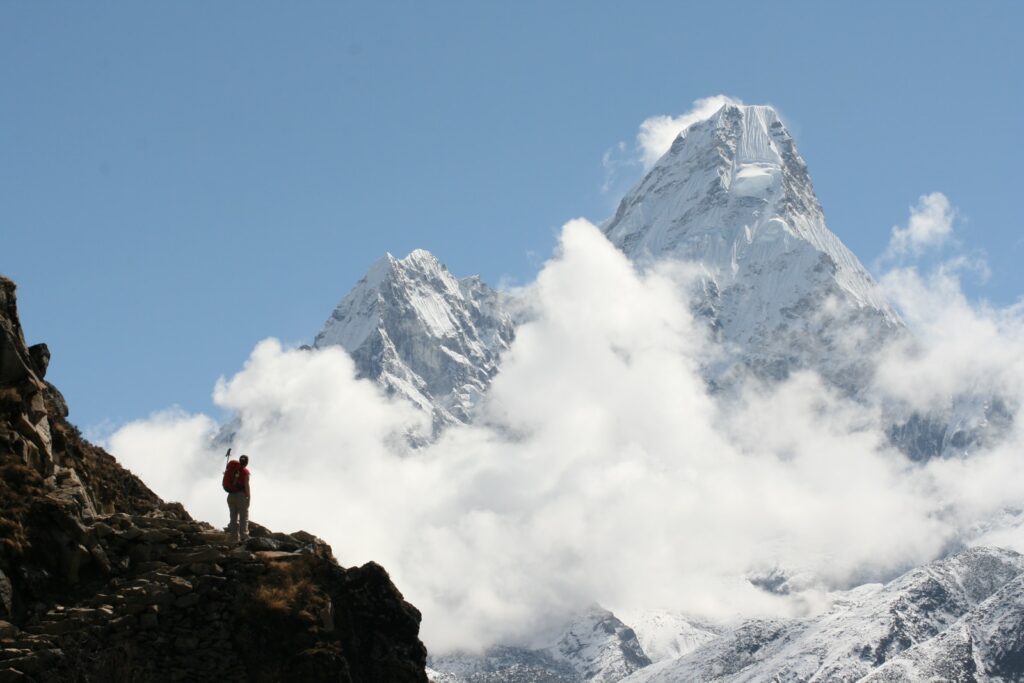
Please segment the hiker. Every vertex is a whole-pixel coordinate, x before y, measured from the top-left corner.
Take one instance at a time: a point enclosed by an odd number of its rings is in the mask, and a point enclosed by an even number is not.
[[[249,483],[250,473],[247,467],[249,459],[247,455],[243,455],[237,460],[229,460],[223,478],[223,488],[228,493],[227,500],[230,517],[230,521],[226,531],[231,535],[233,542],[245,542],[248,538],[248,513],[250,501],[250,488]]]

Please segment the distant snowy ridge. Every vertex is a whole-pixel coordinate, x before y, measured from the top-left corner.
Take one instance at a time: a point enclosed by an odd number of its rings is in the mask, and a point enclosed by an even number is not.
[[[430,658],[427,663],[436,673],[436,683],[481,683],[485,682],[518,683],[534,683],[541,681],[552,683],[573,683],[583,681],[598,683],[613,683],[649,665],[651,661],[644,652],[634,631],[609,611],[596,605],[571,619],[549,643],[533,647],[494,647],[481,654],[454,653]]]
[[[867,585],[837,595],[834,607],[821,616],[802,619],[765,619],[748,621],[679,659],[654,664],[622,680],[627,683],[673,683],[699,680],[705,683],[753,683],[763,681],[898,681],[905,683],[932,681],[1018,681],[1024,679],[1024,600],[1020,591],[1024,573],[1024,557],[1012,551],[988,548],[976,548],[910,571],[883,586]]]
[[[821,615],[803,618],[752,619],[730,628],[703,629],[665,611],[633,615],[638,624],[657,622],[663,636],[671,633],[688,634],[694,638],[677,656],[655,659],[638,643],[635,630],[609,612],[597,608],[568,625],[554,644],[534,649],[496,647],[481,655],[449,655],[431,657],[430,664],[436,683],[574,683],[585,681],[608,683],[758,683],[765,681],[819,682],[843,681],[919,683],[934,681],[1008,682],[1024,680],[1024,556],[1004,549],[975,548],[909,571],[884,585],[872,583],[832,595],[833,607]]]

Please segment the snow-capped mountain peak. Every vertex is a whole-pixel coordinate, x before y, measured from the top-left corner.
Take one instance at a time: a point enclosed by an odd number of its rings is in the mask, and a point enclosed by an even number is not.
[[[615,215],[601,226],[607,237],[639,265],[665,258],[697,263],[704,275],[693,306],[707,315],[722,341],[736,348],[737,361],[764,376],[780,378],[799,367],[812,367],[838,384],[850,384],[851,366],[860,352],[841,359],[829,342],[852,319],[872,330],[867,339],[884,340],[902,325],[861,263],[827,227],[806,166],[778,113],[769,106],[726,104],[708,119],[698,121],[679,134],[672,146],[624,197]]]
[[[377,261],[337,306],[314,341],[316,347],[338,345],[346,349],[354,359],[361,375],[379,381],[388,392],[406,398],[432,415],[436,430],[453,423],[468,421],[473,408],[497,370],[498,357],[512,339],[512,318],[504,312],[501,296],[476,277],[457,279],[432,253],[418,248],[400,260],[389,253]]]

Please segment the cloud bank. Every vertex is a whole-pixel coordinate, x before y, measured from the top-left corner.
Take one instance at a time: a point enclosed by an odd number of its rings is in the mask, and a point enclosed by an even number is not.
[[[610,608],[668,608],[716,619],[769,614],[801,614],[821,607],[828,588],[881,578],[933,558],[954,543],[981,539],[1024,549],[1019,520],[990,521],[1021,500],[1020,427],[1001,445],[968,458],[913,464],[888,445],[878,407],[838,396],[811,373],[800,373],[776,387],[753,384],[728,402],[709,393],[698,369],[714,350],[683,299],[690,272],[680,264],[663,264],[641,273],[590,224],[579,219],[564,226],[558,251],[527,290],[532,319],[519,329],[476,425],[449,429],[436,444],[410,453],[404,435],[426,427],[420,414],[383,396],[374,384],[356,378],[353,362],[341,349],[291,350],[270,339],[259,344],[239,374],[217,382],[215,402],[243,417],[237,447],[252,456],[253,519],[279,530],[309,529],[328,540],[344,566],[378,560],[424,616],[423,637],[432,652],[483,647],[497,642],[530,644],[531,637],[594,600]],[[947,272],[934,281],[907,269],[882,280],[924,341],[913,348],[896,348],[880,361],[876,390],[894,400],[943,401],[967,385],[975,392],[990,382],[1019,397],[1024,376],[1022,311],[973,307]],[[226,509],[219,483],[223,454],[208,448],[212,419],[170,411],[126,426],[110,437],[110,450],[165,498],[181,500],[198,518],[225,523]],[[778,567],[800,578],[791,596],[777,596],[758,589],[743,577]]]

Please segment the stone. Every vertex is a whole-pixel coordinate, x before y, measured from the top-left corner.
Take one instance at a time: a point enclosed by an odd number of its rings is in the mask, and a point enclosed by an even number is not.
[[[32,680],[26,674],[15,668],[11,664],[11,668],[0,669],[0,683],[26,683]],[[8,666],[10,662],[4,662],[3,665]]]
[[[119,617],[115,618],[110,621],[110,626],[115,629],[124,629],[131,628],[137,625],[137,620],[135,616],[131,615],[124,615]]]
[[[28,416],[24,414],[20,414],[16,419],[14,425],[18,432],[37,448],[44,457],[44,461],[49,461],[49,465],[38,469],[43,476],[48,476],[53,472],[52,453],[50,445],[37,430],[35,425],[31,421]]]
[[[212,589],[219,588],[223,586],[227,583],[227,579],[220,576],[207,575],[199,577],[196,583],[196,590],[201,593],[204,593]]]
[[[322,540],[310,533],[301,530],[293,533],[290,535],[295,539],[296,539],[302,543],[309,544],[325,544]]]
[[[216,544],[224,545],[231,541],[231,537],[229,533],[218,531],[202,531],[195,534],[195,536],[199,543]]]
[[[323,629],[329,632],[333,631],[335,628],[335,616],[333,604],[328,598],[328,604],[324,607],[320,609],[319,616],[321,625]]]
[[[133,564],[139,564],[157,559],[159,547],[143,543],[138,543],[129,548],[128,555]]]
[[[98,609],[92,608],[79,607],[66,610],[65,615],[69,618],[81,620],[95,620],[104,618],[105,614]]]
[[[13,613],[13,601],[14,593],[12,584],[10,580],[4,572],[0,569],[0,617],[10,617]]]
[[[270,538],[262,537],[256,538],[249,538],[245,545],[248,550],[257,551],[277,551],[281,548],[278,542]]]
[[[176,596],[180,596],[192,592],[193,586],[189,581],[181,577],[173,576],[168,579],[168,586],[173,594]]]
[[[141,562],[134,566],[134,571],[138,574],[143,574],[156,571],[169,569],[170,565],[166,562],[158,560],[153,560],[151,561]]]
[[[100,539],[105,539],[114,535],[115,533],[111,526],[101,521],[96,521],[91,527],[93,534]]]
[[[300,558],[301,556],[291,552],[281,551],[260,551],[255,553],[256,557],[266,562],[279,561],[289,561]]]
[[[137,536],[138,540],[147,543],[156,544],[165,543],[171,539],[171,535],[167,531],[159,529],[145,529]]]
[[[189,593],[184,595],[183,595],[175,600],[174,605],[178,608],[188,608],[197,605],[201,597],[196,593]]]
[[[254,558],[253,553],[243,548],[236,548],[231,550],[227,554],[230,559],[246,561]]]
[[[16,626],[6,621],[0,620],[0,639],[12,638],[16,636],[20,633],[20,629]]]
[[[199,642],[197,638],[189,636],[180,636],[175,641],[175,648],[182,651],[192,651],[198,648]]]
[[[70,619],[60,619],[55,621],[46,622],[39,625],[34,629],[36,632],[51,635],[63,635],[78,630],[82,629],[82,624]]]
[[[101,545],[96,544],[89,547],[89,553],[93,560],[100,568],[104,574],[109,574],[112,570],[112,565]]]
[[[0,384],[13,384],[31,375],[30,362],[27,351],[24,347],[24,342],[20,334],[20,329],[15,330],[7,320],[0,320]]]
[[[138,624],[141,629],[149,629],[156,628],[158,624],[158,617],[156,613],[146,613],[138,616]]]
[[[45,378],[51,356],[48,346],[44,342],[30,346],[27,350],[35,374],[41,379]]]
[[[37,424],[41,418],[46,415],[46,407],[44,394],[40,391],[33,394],[30,400],[29,415],[29,419],[33,424]]]
[[[223,557],[222,552],[217,548],[210,546],[201,546],[197,549],[185,552],[177,552],[168,554],[167,559],[171,564],[202,564],[215,562]]]

